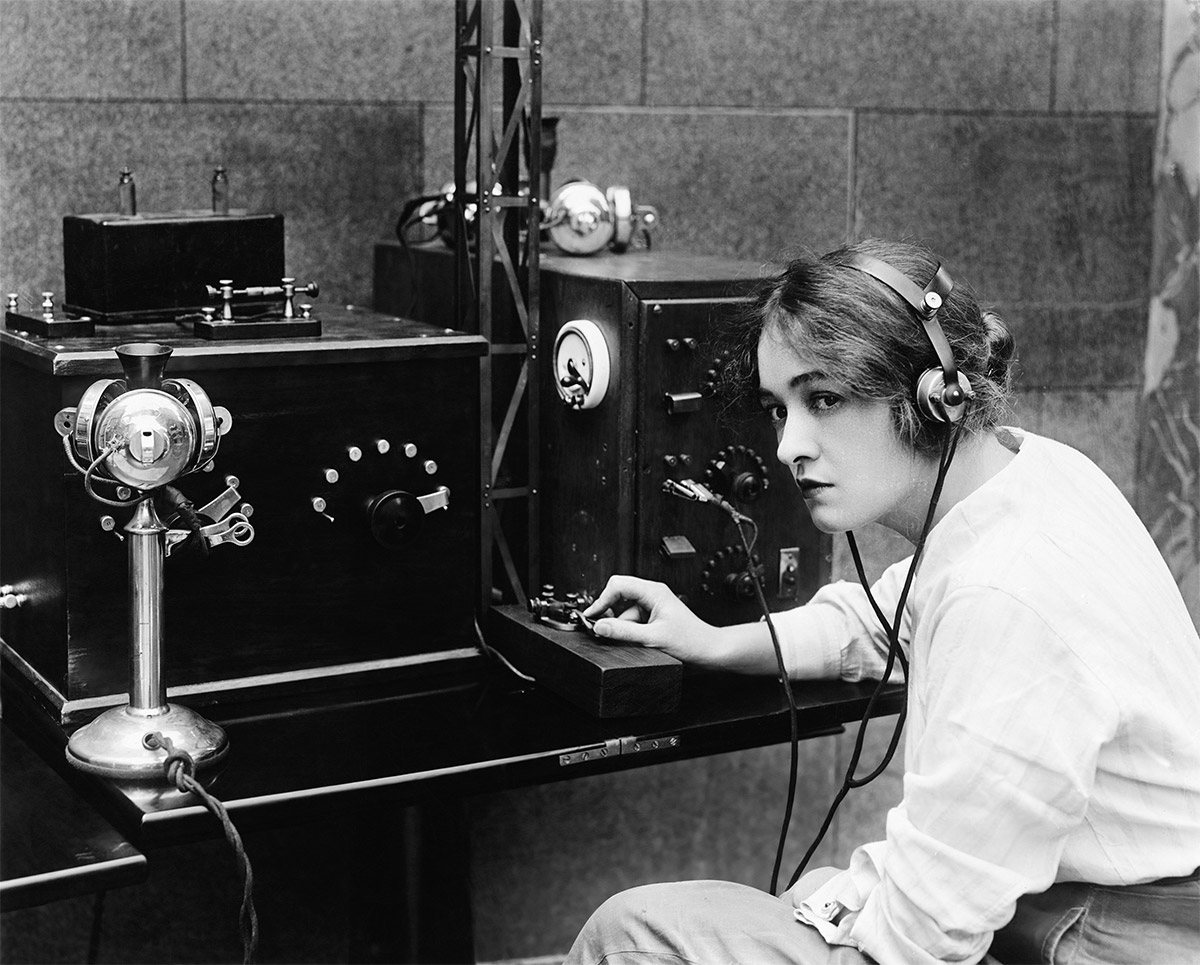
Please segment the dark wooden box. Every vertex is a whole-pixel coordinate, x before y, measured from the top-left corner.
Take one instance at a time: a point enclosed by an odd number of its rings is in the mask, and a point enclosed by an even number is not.
[[[93,382],[122,374],[112,346],[131,341],[160,341],[174,348],[165,376],[192,379],[234,420],[216,455],[216,472],[188,474],[175,484],[197,507],[221,493],[226,475],[237,476],[241,498],[253,508],[254,541],[246,547],[216,546],[209,554],[175,553],[164,562],[164,671],[170,694],[193,706],[256,691],[332,690],[368,675],[406,673],[410,667],[477,652],[481,526],[479,360],[487,345],[481,338],[363,310],[328,309],[322,337],[216,343],[184,335],[176,325],[105,326],[95,337],[59,341],[0,332],[0,528],[3,580],[25,598],[20,606],[0,611],[5,658],[36,686],[43,701],[64,723],[117,700],[129,684],[129,605],[126,548],[119,535],[131,511],[105,506],[86,495],[81,475],[69,466],[53,421],[60,408],[75,405]],[[425,496],[443,484],[450,489],[450,507],[426,515],[415,538],[401,548],[385,548],[371,533],[366,509],[371,497],[393,489]],[[101,527],[104,516],[115,517],[115,533]],[[314,510],[313,498],[325,500],[324,512]]]
[[[661,487],[666,479],[736,477],[749,470],[768,484],[750,499],[732,501],[759,524],[755,550],[764,593],[772,609],[784,609],[803,602],[830,577],[831,542],[813,526],[787,470],[776,461],[774,434],[766,419],[741,420],[723,416],[718,401],[705,395],[691,409],[672,411],[666,397],[700,393],[714,363],[710,339],[722,314],[739,311],[760,276],[759,266],[719,257],[642,250],[578,257],[542,250],[539,356],[540,482],[537,502],[541,539],[535,555],[540,575],[530,594],[551,583],[559,593],[598,593],[612,573],[628,573],[666,583],[707,621],[722,625],[759,619],[760,609],[744,574],[747,560],[735,525],[717,508],[664,495]],[[424,321],[448,324],[454,252],[435,242],[410,247],[387,242],[376,247],[376,308],[411,309]],[[612,358],[613,380],[604,403],[583,412],[563,405],[556,392],[552,367],[555,336],[565,321],[588,318],[602,329]]]
[[[674,713],[680,706],[683,683],[683,663],[659,650],[601,642],[581,630],[565,631],[539,623],[521,606],[500,606],[488,611],[488,641],[520,671],[532,677],[540,684],[597,717],[610,718]]]
[[[217,304],[205,295],[205,285],[217,286],[220,279],[232,279],[236,288],[278,285],[285,274],[284,221],[282,214],[231,212],[228,216],[199,211],[126,216],[115,214],[70,215],[63,218],[64,308],[71,313],[87,315],[106,324],[152,321],[199,311],[202,306]]]

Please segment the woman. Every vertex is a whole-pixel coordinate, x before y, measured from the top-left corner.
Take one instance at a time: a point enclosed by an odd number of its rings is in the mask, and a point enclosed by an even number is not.
[[[878,521],[917,544],[914,557],[891,566],[869,592],[856,582],[824,586],[806,605],[774,616],[780,655],[792,680],[879,678],[888,666],[889,642],[898,644],[909,687],[903,801],[888,814],[886,840],[858,847],[845,870],[811,871],[780,898],[728,881],[648,885],[613,896],[591,917],[572,949],[568,962],[878,962],[884,965],[956,961],[1055,962],[1200,962],[1200,639],[1156,546],[1117,488],[1081,453],[1031,433],[1002,427],[1014,351],[1008,331],[920,247],[874,241],[795,261],[768,283],[735,333],[730,371],[776,427],[779,460],[790,470],[816,526],[833,534]],[[748,673],[778,673],[768,623],[716,628],[699,620],[663,585],[616,575],[587,612],[601,638],[659,648],[691,664]]]

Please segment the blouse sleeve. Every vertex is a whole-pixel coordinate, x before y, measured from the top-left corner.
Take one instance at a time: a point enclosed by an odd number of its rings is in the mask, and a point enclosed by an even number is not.
[[[792,679],[880,679],[885,666],[888,648],[887,637],[862,586],[852,582],[836,582],[821,587],[805,605],[773,616],[788,673]],[[911,556],[889,567],[872,587],[872,593],[883,614],[891,622],[911,561]],[[901,622],[901,644],[907,649],[909,622],[906,613]],[[892,679],[899,679],[900,668],[895,666]]]

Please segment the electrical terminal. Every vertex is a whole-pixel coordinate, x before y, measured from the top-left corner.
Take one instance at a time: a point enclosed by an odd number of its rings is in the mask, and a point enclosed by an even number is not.
[[[739,511],[727,500],[713,492],[703,484],[691,479],[675,480],[670,479],[663,481],[662,492],[692,501],[711,504],[723,510],[737,523],[753,523],[752,519]]]
[[[715,503],[721,502],[712,491],[699,482],[689,479],[678,480],[668,479],[662,483],[662,492],[692,501]]]

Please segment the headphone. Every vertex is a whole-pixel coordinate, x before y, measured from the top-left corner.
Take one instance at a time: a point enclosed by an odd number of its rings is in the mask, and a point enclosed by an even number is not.
[[[931,281],[922,289],[907,276],[882,260],[866,255],[857,254],[850,257],[844,266],[866,273],[893,290],[905,300],[917,315],[940,363],[940,367],[926,369],[917,381],[915,396],[920,411],[935,422],[954,423],[961,420],[968,401],[974,394],[966,374],[959,372],[948,341],[937,319],[937,313],[953,288],[953,280],[939,263]]]

